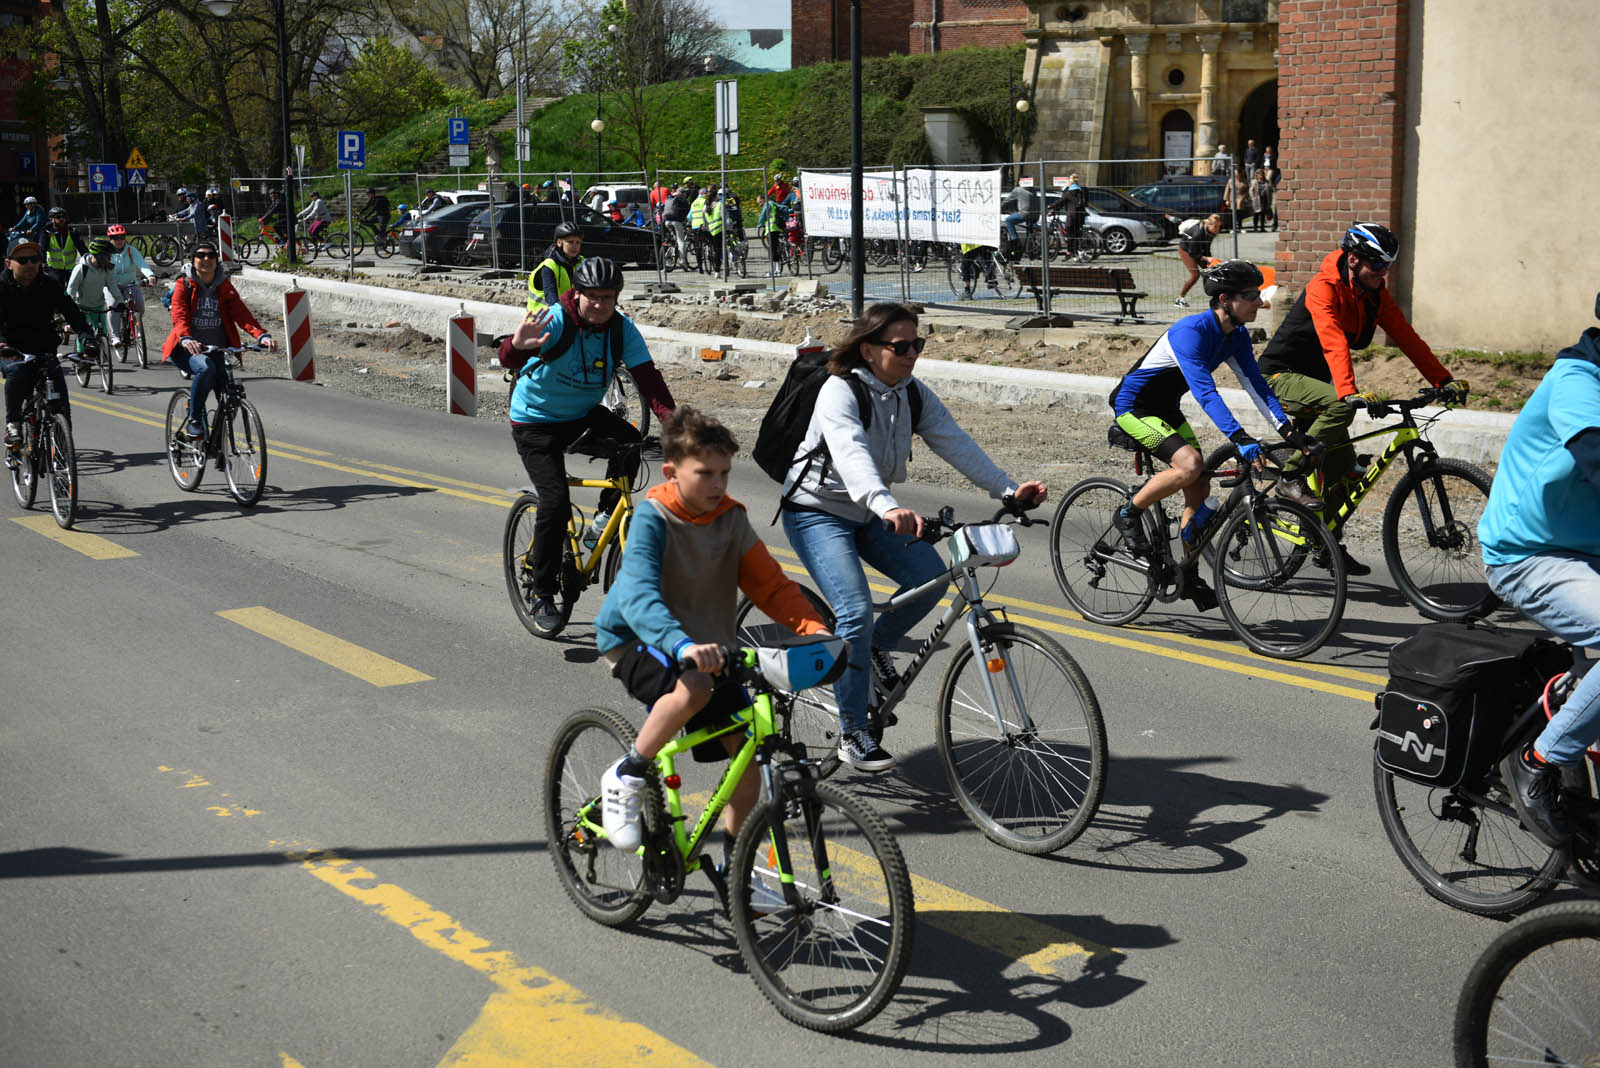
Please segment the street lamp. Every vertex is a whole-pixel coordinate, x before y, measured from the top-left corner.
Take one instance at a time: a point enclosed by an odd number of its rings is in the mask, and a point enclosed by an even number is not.
[[[597,151],[596,184],[603,182],[603,132],[605,128],[605,123],[601,116],[602,92],[602,79],[599,73],[595,71],[596,106],[595,117],[591,122],[590,127],[596,135]],[[610,24],[605,28],[608,35],[608,41],[613,40],[619,29],[616,24]]]
[[[1018,156],[1022,151],[1017,136],[1023,121],[1031,108],[1031,102],[1028,97],[1025,84],[1020,86],[1013,74],[1010,83],[1010,94],[1014,102],[1014,111],[1008,114],[1008,162],[1012,164],[1014,172]]]
[[[293,196],[293,151],[290,132],[290,116],[287,62],[287,41],[285,0],[271,0],[272,4],[278,47],[278,83],[282,137],[284,233],[289,263],[295,262],[295,231],[296,214]],[[216,17],[227,17],[241,0],[204,0],[204,6]]]

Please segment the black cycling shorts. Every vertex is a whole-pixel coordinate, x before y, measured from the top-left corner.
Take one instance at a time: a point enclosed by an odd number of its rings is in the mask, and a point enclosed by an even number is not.
[[[673,690],[684,669],[668,655],[651,645],[635,641],[625,648],[613,668],[612,676],[622,683],[629,694],[649,707]],[[706,706],[694,715],[684,728],[685,733],[725,726],[733,722],[735,714],[750,706],[751,700],[741,685],[718,682]],[[718,738],[693,747],[690,755],[699,763],[717,762],[728,758],[722,739]]]

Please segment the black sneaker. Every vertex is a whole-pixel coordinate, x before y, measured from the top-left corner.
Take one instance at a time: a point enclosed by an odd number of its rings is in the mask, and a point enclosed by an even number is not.
[[[1353,558],[1342,543],[1339,547],[1347,577],[1363,577],[1371,574],[1371,567]]]
[[[895,758],[882,748],[879,743],[873,740],[869,731],[864,729],[844,733],[838,746],[838,756],[841,762],[857,770],[875,773],[886,771],[895,766]]]
[[[559,630],[563,623],[561,613],[554,597],[550,596],[537,596],[534,601],[531,608],[532,621],[537,629],[544,632],[554,632]]]
[[[1213,589],[1201,578],[1195,576],[1190,585],[1189,596],[1196,609],[1202,612],[1214,610],[1219,604],[1217,596]]]
[[[1529,745],[1507,758],[1504,764],[1514,806],[1524,826],[1544,844],[1552,848],[1563,846],[1576,832],[1570,816],[1560,805],[1561,774],[1557,766],[1532,760]]]
[[[890,653],[875,647],[870,650],[870,654],[877,696],[887,695],[899,686],[901,680]]]
[[[1313,512],[1323,511],[1324,501],[1316,497],[1301,478],[1284,478],[1277,487],[1277,495],[1302,506]]]
[[[1142,513],[1134,514],[1130,509],[1131,505],[1124,505],[1114,514],[1113,525],[1123,539],[1126,546],[1135,553],[1148,553],[1151,549],[1142,520]]]

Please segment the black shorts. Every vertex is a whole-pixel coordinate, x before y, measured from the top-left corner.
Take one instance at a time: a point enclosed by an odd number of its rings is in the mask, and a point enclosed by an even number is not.
[[[652,646],[636,641],[626,647],[613,668],[612,676],[622,683],[631,696],[650,707],[673,689],[684,670],[671,657]],[[718,683],[707,705],[694,715],[684,728],[685,733],[726,726],[734,721],[735,714],[750,706],[751,700],[740,685]],[[696,763],[709,763],[727,759],[728,754],[719,738],[692,747],[691,754]]]

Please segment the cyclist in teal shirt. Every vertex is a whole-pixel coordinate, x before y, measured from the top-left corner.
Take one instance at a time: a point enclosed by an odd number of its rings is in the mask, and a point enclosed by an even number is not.
[[[624,274],[613,260],[597,257],[584,260],[574,272],[573,285],[554,306],[535,311],[500,348],[501,365],[518,369],[510,410],[511,430],[520,456],[539,497],[531,566],[535,598],[532,615],[536,630],[556,630],[562,622],[554,599],[558,591],[561,545],[570,511],[564,453],[583,436],[631,445],[642,440],[637,429],[603,405],[606,391],[614,374],[628,373],[660,419],[671,413],[675,402],[653,362],[637,326],[617,309]],[[605,477],[636,477],[639,464],[637,451],[609,457]],[[595,522],[602,528],[619,495],[614,490],[601,495]]]

